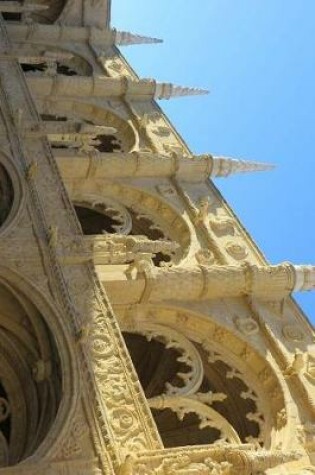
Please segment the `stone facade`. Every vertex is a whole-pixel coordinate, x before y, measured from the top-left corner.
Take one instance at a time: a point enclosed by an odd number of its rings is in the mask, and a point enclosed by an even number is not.
[[[211,179],[233,173],[260,171],[268,166],[209,155],[193,156],[154,100],[205,92],[200,90],[138,79],[117,48],[119,44],[153,43],[159,41],[110,29],[110,0],[0,1],[0,207],[0,302],[0,475],[150,475],[303,475],[315,473],[315,350],[313,329],[292,298],[291,293],[315,288],[315,267],[288,263],[270,266],[216,189]]]

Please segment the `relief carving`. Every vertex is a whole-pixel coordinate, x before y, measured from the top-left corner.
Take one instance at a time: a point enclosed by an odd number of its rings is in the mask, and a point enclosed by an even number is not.
[[[234,235],[235,233],[235,223],[233,219],[229,217],[225,216],[218,216],[216,217],[212,217],[209,222],[211,227],[215,233],[219,236],[230,235]]]
[[[297,342],[302,342],[305,338],[305,337],[304,333],[300,330],[298,326],[296,325],[288,324],[290,325],[285,325],[282,330],[282,332],[284,336],[288,341]]]
[[[299,350],[295,350],[295,352],[292,363],[284,369],[284,377],[288,379],[289,378],[295,375],[298,375],[305,371],[305,354]]]
[[[315,356],[309,353],[307,355],[307,367],[305,375],[309,381],[313,384],[315,384]]]
[[[207,265],[209,266],[215,263],[216,261],[215,257],[212,251],[208,249],[200,249],[200,250],[196,252],[195,257],[198,263],[202,265]]]
[[[244,245],[238,244],[234,242],[229,242],[225,247],[226,250],[234,259],[239,260],[244,260],[248,253],[248,251]]]
[[[89,433],[89,430],[86,422],[82,415],[78,414],[76,418],[72,424],[70,432],[66,439],[63,441],[61,451],[61,457],[67,459],[74,459],[83,452],[83,440],[85,436]]]
[[[199,335],[193,343],[176,328],[138,325],[132,330],[174,354],[174,378],[166,382],[164,392],[145,399],[138,379],[120,334],[120,329],[92,264],[105,266],[130,264],[125,274],[139,274],[161,297],[164,293],[181,301],[193,298],[195,309],[200,305],[210,310],[222,307],[224,297],[243,299],[244,294],[272,297],[273,281],[282,301],[293,289],[299,272],[290,265],[276,267],[257,265],[251,267],[213,265],[227,263],[224,248],[216,238],[229,236],[225,251],[237,261],[245,260],[249,253],[244,241],[235,242],[234,237],[239,236],[236,221],[227,215],[209,216],[209,196],[202,197],[195,203],[175,184],[154,184],[155,190],[144,191],[141,184],[131,186],[97,179],[97,146],[102,145],[95,134],[81,132],[78,140],[67,144],[77,148],[82,162],[93,152],[94,157],[88,171],[88,180],[70,185],[79,196],[90,181],[100,195],[105,191],[110,194],[91,201],[78,200],[78,205],[84,205],[105,214],[110,230],[103,228],[99,237],[81,237],[76,217],[49,148],[41,138],[34,138],[32,144],[23,133],[23,125],[33,121],[38,126],[37,106],[28,91],[24,75],[9,57],[0,63],[2,95],[1,108],[11,134],[12,158],[25,173],[28,205],[31,212],[26,221],[33,234],[18,243],[3,240],[0,255],[18,268],[31,267],[32,282],[53,294],[56,308],[62,314],[82,377],[82,388],[92,419],[87,421],[82,413],[77,413],[59,450],[60,463],[50,463],[47,473],[62,475],[98,475],[115,471],[123,475],[245,475],[269,473],[270,469],[299,458],[301,454],[260,449],[266,439],[270,445],[269,435],[281,430],[293,419],[290,409],[294,402],[290,395],[290,385],[301,379],[301,386],[296,385],[296,397],[303,403],[312,399],[302,384],[315,383],[315,356],[297,349],[292,360],[277,358],[281,385],[269,359],[269,352],[281,354],[281,345],[269,339],[270,347],[264,347],[260,339],[243,338],[239,341],[224,328],[212,322],[205,326],[185,313],[178,313],[176,323],[189,329],[193,335]],[[164,149],[174,160],[174,170],[187,152],[160,112],[150,112],[151,104],[122,102],[120,97],[97,108],[82,92],[85,84],[93,86],[93,94],[103,81],[94,75],[94,79],[69,77],[67,83],[76,99],[62,105],[73,114],[95,116],[103,123],[108,116],[104,110],[109,106],[129,120],[119,122],[128,139],[127,150],[140,148],[148,142],[150,150]],[[22,351],[21,365],[30,365],[30,384],[40,385],[38,393],[44,396],[36,406],[48,409],[36,415],[31,404],[27,411],[41,426],[34,431],[34,437],[45,425],[46,413],[55,413],[59,394],[50,400],[42,389],[47,382],[53,387],[53,366],[58,351],[50,351],[41,340],[46,320],[33,330],[33,319],[6,319],[4,306],[0,329],[8,321],[0,345],[4,344],[7,333],[20,329],[9,352]],[[216,429],[219,434],[211,446],[164,450],[147,404],[157,411],[171,410],[181,423],[189,415],[196,416],[199,429]],[[26,40],[32,42],[41,29],[49,36],[59,32],[59,43],[66,39],[75,45],[76,41],[71,35],[88,35],[82,42],[87,56],[99,31],[83,24],[101,20],[95,17],[100,7],[104,12],[111,2],[91,0],[87,15],[70,0],[65,11],[73,10],[69,25],[80,19],[80,28],[66,27],[65,18],[55,24],[46,25],[34,24],[30,15],[22,14],[22,24],[7,26],[26,33]],[[14,206],[21,209],[22,185],[5,163],[0,165],[0,225],[6,223]],[[115,49],[115,56],[107,49],[98,52],[98,59],[112,76],[120,77],[116,84],[125,93],[134,74]],[[189,245],[196,249],[195,237],[180,213],[166,203],[184,196],[186,200],[183,216],[187,211],[206,243],[194,256],[199,265],[191,268],[177,266],[179,258],[190,256]],[[6,423],[22,404],[13,405],[0,393],[0,467],[8,465],[10,458]],[[47,114],[62,102],[58,96],[58,61],[47,60],[44,73],[46,84],[53,84],[51,92],[55,96],[44,101]],[[272,332],[257,319],[236,315],[233,320],[236,329],[247,337]],[[307,419],[299,426],[299,439],[305,450],[314,452],[315,425]],[[308,336],[293,320],[281,328],[284,339],[302,345]],[[0,14],[0,40],[9,49],[7,29]],[[313,270],[303,268],[305,289],[313,285]],[[93,461],[85,460],[85,448],[94,436]],[[170,367],[162,364],[151,389],[159,385],[159,376]],[[16,473],[35,473],[35,469],[20,465]],[[267,359],[258,358],[253,342]],[[58,373],[56,388],[65,383]],[[34,339],[36,343],[30,355],[26,352]],[[309,466],[298,473],[315,473]],[[234,427],[239,417],[242,427],[239,431]],[[60,13],[61,1],[51,11]],[[173,266],[169,269],[155,269],[153,263],[157,266]],[[221,384],[225,382],[223,391],[211,387]],[[54,339],[50,335],[44,339],[46,344]],[[244,431],[247,423],[254,434]],[[140,230],[145,228],[149,235],[144,237]],[[157,258],[160,253],[168,257],[164,260]],[[25,266],[25,256],[33,264]],[[146,131],[154,133],[143,139]],[[272,403],[268,407],[265,393]],[[17,132],[22,146],[16,140]],[[58,370],[64,366],[58,361]],[[282,392],[286,395],[286,408]],[[286,380],[281,377],[279,366]]]
[[[162,196],[169,198],[173,197],[177,195],[177,191],[176,191],[175,187],[169,184],[159,184],[161,185],[157,185],[157,189]]]
[[[259,331],[259,327],[257,323],[253,318],[247,317],[240,317],[236,316],[235,318],[234,316],[234,321],[235,325],[240,332],[244,334],[249,336],[257,334]]]

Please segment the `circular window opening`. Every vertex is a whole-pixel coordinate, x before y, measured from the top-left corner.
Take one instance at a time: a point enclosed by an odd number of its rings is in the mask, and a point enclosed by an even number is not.
[[[21,208],[21,203],[23,195],[23,189],[20,177],[14,165],[8,158],[0,154],[0,232],[4,231],[13,221]]]
[[[43,317],[31,300],[8,285],[0,283],[0,301],[1,305],[0,316],[0,468],[15,465],[33,454],[45,439],[56,418],[62,395],[62,381],[61,362],[54,338]]]
[[[8,217],[12,208],[14,199],[13,183],[5,167],[0,162],[0,227],[4,224]]]

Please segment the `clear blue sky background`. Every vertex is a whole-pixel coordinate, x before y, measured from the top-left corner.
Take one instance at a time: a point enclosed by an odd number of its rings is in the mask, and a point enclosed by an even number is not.
[[[295,263],[315,263],[314,237],[315,167],[315,50],[314,46],[315,28],[315,0],[200,0],[193,2],[178,0],[112,0],[112,25],[119,29],[164,38],[164,44],[154,46],[135,46],[121,49],[139,75],[182,85],[210,88],[211,94],[203,97],[176,99],[160,103],[194,153],[205,153],[275,163],[277,167],[276,171],[216,180],[216,184],[271,263],[278,263],[286,260]],[[315,324],[315,292],[296,295],[297,300]]]

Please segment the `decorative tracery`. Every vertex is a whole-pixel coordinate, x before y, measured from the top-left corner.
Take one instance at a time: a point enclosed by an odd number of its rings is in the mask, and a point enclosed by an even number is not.
[[[0,320],[0,467],[16,464],[34,452],[45,437],[56,417],[61,398],[62,388],[60,362],[54,341],[50,332],[41,315],[28,298],[6,283],[0,285],[0,299],[1,303]]]
[[[68,76],[91,76],[93,73],[93,69],[86,59],[76,54],[72,54],[70,51],[66,51],[51,47],[43,46],[33,46],[31,50],[25,47],[18,52],[18,59],[24,72],[28,74],[37,75],[55,76],[58,74]]]
[[[235,367],[227,363],[223,354],[209,350],[210,344],[206,345],[194,344],[181,333],[163,325],[144,322],[138,325],[125,324],[125,339],[165,446],[169,447],[204,444],[233,444],[250,443],[258,447],[264,442],[264,419],[260,398],[247,380],[245,375]]]
[[[32,21],[46,24],[50,24],[56,21],[62,12],[67,2],[66,0],[37,0],[35,4],[43,8],[31,9],[27,10],[21,13],[18,8],[16,12],[7,12],[3,14],[5,21],[24,21],[28,22]],[[21,2],[21,6],[27,6],[33,3],[26,0]],[[8,0],[16,4],[15,0]]]
[[[156,252],[152,255],[143,255],[142,257],[152,259],[155,265],[161,265],[177,259],[179,249],[174,250],[174,246],[168,248],[162,244],[168,241],[172,241],[172,237],[166,228],[161,222],[159,223],[154,217],[144,210],[137,209],[132,207],[127,207],[118,201],[108,197],[105,197],[100,200],[96,200],[74,201],[75,209],[81,225],[83,233],[87,235],[113,234],[122,235],[144,236],[150,240],[156,242]],[[161,246],[158,245],[158,241],[161,241]]]
[[[43,125],[46,127],[47,136],[53,149],[67,149],[75,151],[78,153],[92,153],[96,154],[100,152],[106,153],[107,152],[119,151],[121,147],[121,142],[116,136],[117,129],[110,127],[106,127],[94,126],[93,122],[86,120],[76,120],[63,116],[48,114],[42,114]]]
[[[41,101],[38,97],[37,103],[43,120],[48,120],[77,121],[88,124],[92,124],[96,126],[102,126],[109,127],[115,130],[115,133],[98,134],[97,140],[101,143],[95,143],[90,151],[95,153],[118,152],[128,152],[134,148],[137,141],[137,134],[132,125],[129,121],[120,117],[119,110],[115,111],[115,104],[109,103],[101,107],[91,104],[77,101],[65,100],[61,101],[45,100]]]

